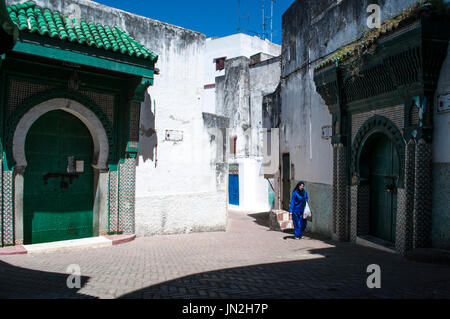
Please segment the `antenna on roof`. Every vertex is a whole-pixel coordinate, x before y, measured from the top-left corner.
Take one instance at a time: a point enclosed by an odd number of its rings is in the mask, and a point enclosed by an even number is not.
[[[262,27],[263,30],[262,35],[262,39],[266,38],[265,37],[265,29],[266,25],[265,20],[266,22],[265,11],[265,0],[262,0],[262,22],[263,20]]]
[[[238,0],[238,33],[242,32],[241,31],[241,13],[240,8],[241,8],[240,4],[240,0]]]
[[[271,36],[270,41],[273,42],[273,32],[274,34],[273,27],[273,11],[274,3],[278,0],[271,0],[271,15],[270,19],[271,27]]]

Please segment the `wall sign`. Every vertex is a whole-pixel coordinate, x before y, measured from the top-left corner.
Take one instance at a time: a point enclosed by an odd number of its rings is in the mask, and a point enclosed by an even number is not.
[[[84,161],[78,161],[77,159],[76,164],[76,173],[84,173]]]
[[[165,139],[167,141],[175,141],[175,142],[179,141],[183,141],[183,131],[171,130],[166,130]]]
[[[447,112],[445,111],[450,111],[450,93],[446,93],[438,96],[437,108],[437,112],[440,113]]]

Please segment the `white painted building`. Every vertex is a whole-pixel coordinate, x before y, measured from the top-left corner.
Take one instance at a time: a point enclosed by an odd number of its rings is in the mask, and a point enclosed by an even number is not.
[[[216,106],[215,79],[216,77],[225,75],[225,71],[223,67],[218,67],[217,63],[221,63],[220,59],[230,59],[242,56],[249,58],[253,55],[260,53],[263,53],[278,57],[281,53],[281,46],[273,43],[268,40],[264,40],[256,36],[252,36],[242,33],[238,33],[229,36],[217,38],[207,38],[206,41],[204,65],[204,87],[203,112],[216,113]]]
[[[243,56],[225,60],[225,75],[216,78],[216,113],[230,118],[229,143],[230,147],[229,168],[229,180],[228,195],[230,208],[237,210],[265,212],[271,210],[273,203],[273,191],[268,180],[265,179],[263,167],[263,136],[262,132],[263,124],[263,97],[274,92],[279,84],[280,72],[280,62],[279,58],[267,54],[259,53],[248,58]]]

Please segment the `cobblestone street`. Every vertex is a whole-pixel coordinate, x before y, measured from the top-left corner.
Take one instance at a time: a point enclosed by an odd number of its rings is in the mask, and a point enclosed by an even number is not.
[[[450,298],[450,270],[448,266],[413,262],[408,261],[397,255],[348,243],[337,243],[314,236],[297,241],[290,234],[270,231],[267,226],[267,215],[230,212],[227,232],[203,233],[138,238],[130,243],[111,247],[51,254],[6,256],[0,257],[0,298],[296,298]],[[68,289],[66,285],[68,265],[80,265],[82,277],[82,289]],[[369,264],[378,264],[381,268],[381,289],[368,289],[366,283],[368,275],[366,269]]]

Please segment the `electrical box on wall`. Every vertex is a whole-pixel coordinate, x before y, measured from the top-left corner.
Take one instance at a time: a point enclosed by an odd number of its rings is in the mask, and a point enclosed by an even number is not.
[[[322,129],[322,138],[327,139],[331,139],[332,135],[332,126],[328,125],[327,126],[323,126]]]
[[[438,96],[437,105],[437,112],[440,113],[446,112],[450,111],[450,93],[445,93],[447,94],[442,94]]]

